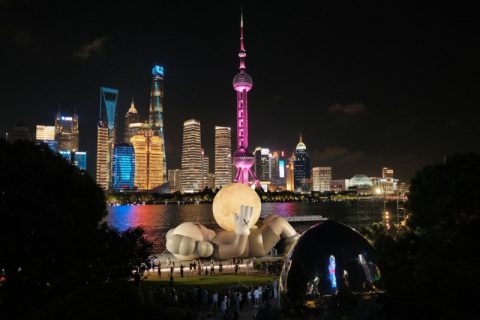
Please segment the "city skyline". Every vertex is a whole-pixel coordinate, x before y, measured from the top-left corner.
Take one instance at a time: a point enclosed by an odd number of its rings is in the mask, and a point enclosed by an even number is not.
[[[479,48],[472,38],[478,26],[474,12],[467,7],[416,6],[414,11],[407,5],[359,6],[339,7],[323,5],[322,10],[314,10],[306,5],[289,8],[245,1],[244,7],[249,54],[249,69],[255,76],[255,89],[249,97],[251,108],[249,116],[252,149],[259,145],[292,153],[300,132],[309,147],[312,166],[332,166],[335,178],[350,177],[358,172],[377,177],[382,166],[394,167],[401,180],[409,179],[424,164],[441,161],[445,153],[478,151],[477,139],[480,133],[475,121],[475,103],[478,99],[478,81],[474,75],[479,71]],[[147,117],[151,79],[149,73],[154,62],[165,65],[165,135],[168,168],[179,168],[182,123],[191,117],[202,122],[203,147],[211,160],[214,153],[214,125],[235,127],[234,109],[235,103],[231,87],[231,76],[237,71],[233,62],[238,50],[238,4],[159,4],[158,28],[152,29],[153,22],[145,21],[146,9],[134,8],[132,12],[122,5],[111,7],[103,3],[94,7],[59,4],[56,11],[34,4],[25,9],[21,2],[2,1],[0,38],[7,49],[1,53],[3,98],[0,131],[5,132],[22,120],[33,130],[36,124],[49,123],[60,107],[62,112],[79,114],[80,146],[89,153],[88,170],[94,176],[98,106],[98,89],[102,86],[119,88],[118,119],[123,119],[133,97],[143,120]],[[92,21],[90,29],[77,19],[65,20],[71,10],[77,10]],[[101,14],[115,11],[118,21],[130,20],[138,27],[132,28]],[[53,24],[33,29],[33,25],[45,19]],[[26,98],[20,93],[26,87],[31,89]],[[53,32],[58,25],[62,26],[62,32]],[[154,33],[158,35],[152,43],[150,39]]]

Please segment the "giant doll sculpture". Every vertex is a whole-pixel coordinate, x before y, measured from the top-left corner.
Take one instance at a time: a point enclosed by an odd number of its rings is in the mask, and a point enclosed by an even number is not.
[[[247,184],[233,183],[222,188],[217,194],[213,202],[213,212],[215,220],[222,229],[218,234],[202,225],[186,222],[169,231],[166,236],[166,241],[167,250],[180,260],[189,260],[204,257],[213,257],[221,260],[236,257],[258,257],[265,256],[281,239],[285,239],[286,249],[293,244],[299,235],[286,220],[273,214],[267,217],[257,226],[256,224],[260,216],[261,206],[260,198]]]

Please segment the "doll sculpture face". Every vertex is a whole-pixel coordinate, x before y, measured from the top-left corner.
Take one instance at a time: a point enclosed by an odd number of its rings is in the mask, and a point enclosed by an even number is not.
[[[241,205],[253,208],[251,220],[249,224],[250,226],[254,226],[260,217],[261,207],[261,202],[257,193],[248,186],[244,184],[236,183],[232,183],[222,188],[215,197],[213,203],[213,216],[218,225],[224,230],[234,232],[235,230],[235,216],[239,214],[239,209]]]

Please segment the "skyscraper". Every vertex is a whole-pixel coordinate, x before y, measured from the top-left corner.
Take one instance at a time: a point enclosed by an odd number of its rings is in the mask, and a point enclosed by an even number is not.
[[[168,180],[170,191],[170,192],[174,193],[173,192],[181,191],[181,179],[180,181],[181,170],[179,169],[169,169],[168,172]]]
[[[232,168],[231,145],[231,128],[227,127],[215,126],[215,160],[214,158],[215,166],[214,172],[215,176],[215,188],[220,188],[231,183],[232,181]]]
[[[57,152],[58,148],[57,147],[57,143],[55,140],[55,126],[37,125],[36,126],[36,141],[38,142],[42,142],[48,145],[48,146],[53,152]]]
[[[101,87],[100,90],[100,102],[99,119],[97,130],[97,151],[96,180],[98,185],[100,185],[105,191],[111,187],[112,179],[112,168],[113,148],[116,141],[116,127],[115,123],[116,113],[116,106],[118,98],[118,90],[116,89]]]
[[[382,178],[392,178],[393,180],[394,176],[394,169],[386,167],[383,167],[382,170]]]
[[[310,183],[311,183],[310,159],[307,150],[306,146],[302,140],[302,136],[300,136],[300,140],[296,147],[294,163],[294,191],[298,193],[307,193],[311,191]]]
[[[271,154],[268,148],[257,147],[254,152],[255,162],[254,166],[256,175],[261,182],[271,181],[272,174],[271,169]]]
[[[140,190],[150,190],[157,187],[165,182],[163,171],[163,161],[162,150],[163,148],[161,140],[159,136],[155,136],[147,123],[138,133],[131,138],[131,142],[134,148],[135,160],[135,186]]]
[[[246,53],[244,42],[243,13],[241,14],[240,27],[240,51],[238,55],[240,59],[240,72],[236,74],[233,80],[233,86],[237,94],[237,110],[236,114],[237,118],[237,149],[233,157],[235,166],[237,170],[234,181],[247,184],[253,183],[255,186],[260,187],[258,179],[252,169],[254,162],[254,156],[248,149],[248,93],[251,89],[253,85],[253,80],[246,72],[246,67],[245,63]]]
[[[135,174],[135,158],[134,149],[131,144],[116,144],[114,148],[113,159],[113,186],[114,190],[130,190],[134,188]]]
[[[209,158],[205,153],[204,149],[202,149],[202,180],[203,178],[202,185],[202,189],[206,188],[204,187],[209,187],[208,184],[209,165]]]
[[[135,107],[134,102],[132,99],[131,105],[125,116],[124,138],[124,143],[130,144],[130,138],[137,133],[138,129],[138,126],[134,125],[135,126],[130,126],[133,124],[140,124],[140,121],[138,112],[136,108]]]
[[[48,141],[55,140],[55,126],[37,125],[36,126],[36,140],[39,141]]]
[[[270,162],[271,164],[271,176],[272,174],[271,183],[271,189],[277,191],[282,191],[286,190],[287,174],[287,170],[288,160],[285,156],[285,151],[276,150],[271,153],[272,154]]]
[[[55,141],[57,142],[57,146],[58,150],[67,150],[73,152],[78,151],[79,147],[79,139],[78,118],[78,114],[68,115],[62,114],[58,112],[55,118]]]
[[[75,151],[77,152],[72,152],[72,164],[76,166],[80,169],[82,170],[86,170],[87,168],[87,152],[83,151]]]
[[[110,170],[110,159],[109,132],[108,125],[106,121],[100,120],[97,126],[97,144],[96,179],[97,184],[104,190],[106,190],[109,188],[111,179]]]
[[[332,180],[332,168],[330,167],[313,167],[312,170],[312,177],[311,175],[312,183],[312,191],[322,192],[331,191],[330,187]]]
[[[87,153],[83,151],[77,151],[75,152],[67,150],[60,150],[59,153],[64,159],[81,170],[86,170],[87,162]]]
[[[164,80],[164,67],[156,64],[152,70],[152,82],[150,98],[149,115],[149,123],[154,135],[160,137],[160,142],[162,146],[162,150],[161,151],[163,159],[162,162],[163,167],[161,169],[164,175],[162,178],[163,181],[167,181],[167,172],[165,144],[164,133],[163,116],[164,102],[164,88],[163,84]]]
[[[202,173],[203,169],[202,158],[200,122],[194,119],[191,119],[184,122],[181,167],[181,184],[182,192],[187,193],[191,193],[201,191],[203,188],[203,178]]]
[[[294,191],[294,165],[295,155],[293,155],[289,158],[288,158],[286,166],[286,190],[289,191]]]

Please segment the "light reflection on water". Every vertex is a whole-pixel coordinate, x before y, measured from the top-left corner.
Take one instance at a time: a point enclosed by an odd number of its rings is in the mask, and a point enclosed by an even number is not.
[[[142,227],[148,240],[152,241],[154,245],[154,253],[162,253],[165,249],[165,236],[169,229],[173,228],[184,222],[190,221],[203,224],[209,228],[219,232],[220,228],[215,223],[212,212],[212,204],[196,204],[174,205],[170,204],[168,205],[128,205],[109,207],[106,219],[109,225],[120,231],[123,231],[129,228]],[[353,222],[350,218],[352,215],[352,208],[346,203],[314,203],[292,202],[287,202],[283,203],[262,203],[262,217],[266,216],[273,213],[283,217],[309,215],[319,215],[355,226]],[[377,214],[372,215],[372,220],[378,220]],[[374,208],[374,212],[379,211]]]

